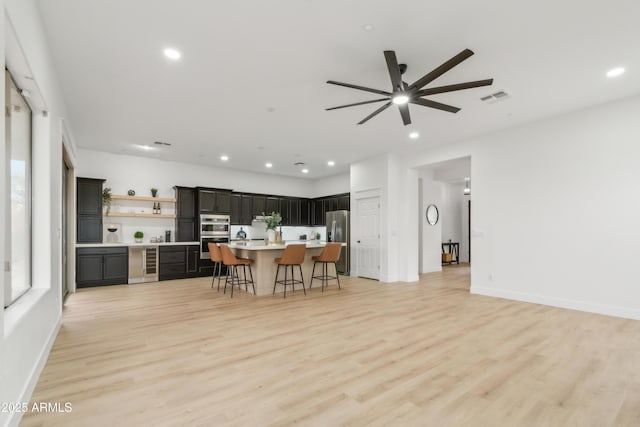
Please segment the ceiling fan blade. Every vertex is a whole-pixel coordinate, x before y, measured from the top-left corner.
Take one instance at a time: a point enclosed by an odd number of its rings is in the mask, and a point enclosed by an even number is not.
[[[409,110],[408,104],[403,104],[398,106],[403,122],[405,126],[409,124],[411,124],[411,120]]]
[[[381,95],[391,96],[391,93],[389,92],[384,91],[366,87],[345,83],[329,80],[326,83],[335,85],[342,86],[355,89],[374,93]]]
[[[487,80],[482,80],[450,85],[437,87],[425,89],[421,90],[416,93],[419,97],[436,94],[467,89],[478,87],[487,86],[491,85],[493,83],[493,79],[485,79]]]
[[[420,89],[443,74],[456,66],[474,54],[474,52],[469,49],[466,49],[461,52],[449,60],[427,74],[415,82],[411,85],[411,89]]]
[[[453,113],[457,113],[460,109],[460,108],[455,107],[437,102],[430,100],[419,98],[410,100],[411,103],[427,107],[429,107],[449,112]]]
[[[390,98],[381,98],[379,99],[378,99],[367,101],[338,106],[329,108],[326,108],[326,112],[327,111],[338,109],[355,106],[373,103],[387,100]]]
[[[394,92],[398,90],[403,89],[404,85],[403,84],[400,69],[397,60],[396,56],[395,51],[384,51],[384,54],[392,84],[392,89]]]
[[[388,102],[382,106],[369,115],[359,122],[358,121],[358,125],[364,124],[367,121],[376,115],[388,108],[391,104],[391,102]]]

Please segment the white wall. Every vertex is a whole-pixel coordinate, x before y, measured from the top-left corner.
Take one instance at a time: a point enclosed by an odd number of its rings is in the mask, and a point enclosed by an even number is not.
[[[444,219],[442,196],[443,183],[433,180],[433,171],[425,171],[420,173],[419,178],[421,182],[421,191],[419,195],[420,203],[419,213],[420,245],[420,273],[428,273],[442,270],[441,257],[441,253],[442,231]],[[429,224],[426,219],[426,208],[433,203],[438,208],[439,214],[439,221],[434,225]]]
[[[61,239],[62,149],[63,119],[66,115],[64,104],[41,25],[38,11],[33,0],[0,0],[0,4],[4,4],[2,21],[8,18],[7,30],[15,31],[16,45],[11,41],[13,37],[6,38],[3,31],[4,42],[12,44],[11,51],[19,55],[34,80],[37,91],[31,96],[34,121],[33,144],[33,212],[32,217],[34,236],[33,242],[37,255],[33,278],[33,288],[2,313],[0,323],[3,332],[0,341],[0,402],[28,402],[59,327],[61,314]],[[2,411],[0,415],[0,425],[18,425],[20,413],[13,414]],[[73,136],[67,128],[67,144],[73,148]],[[0,180],[5,180],[4,160],[1,164]],[[4,236],[0,236],[0,248],[4,247]],[[48,112],[45,116],[42,109]]]
[[[472,228],[472,292],[620,316],[640,319],[640,292],[635,265],[638,251],[636,245],[640,232],[637,222],[640,217],[640,194],[637,190],[637,166],[640,159],[640,122],[636,119],[640,107],[639,96],[503,131],[455,144],[439,147],[405,159],[407,168],[472,155],[471,181],[473,185]]]
[[[314,198],[350,192],[350,174],[348,171],[347,173],[341,174],[319,179],[314,181],[313,195],[308,197]]]
[[[77,154],[78,163],[77,176],[107,179],[104,186],[111,187],[114,194],[126,194],[128,189],[134,189],[137,195],[150,196],[150,187],[158,188],[160,197],[173,197],[175,193],[173,187],[178,186],[194,187],[199,186],[227,189],[238,191],[299,197],[313,197],[316,188],[314,181],[310,180],[247,172],[223,168],[196,165],[135,156],[114,154],[83,149],[78,149]]]

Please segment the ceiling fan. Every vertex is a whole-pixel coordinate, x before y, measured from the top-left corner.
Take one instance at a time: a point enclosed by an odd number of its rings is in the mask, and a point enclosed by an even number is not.
[[[392,103],[398,105],[401,117],[405,126],[411,123],[408,105],[409,103],[437,109],[453,113],[457,113],[461,109],[424,98],[424,96],[491,85],[494,79],[488,79],[424,89],[422,88],[474,54],[470,49],[466,49],[461,52],[438,67],[426,74],[411,85],[402,80],[402,76],[407,68],[407,64],[398,64],[395,51],[384,51],[385,57],[392,85],[391,92],[330,80],[326,83],[374,93],[386,97],[382,98],[339,106],[325,109],[326,111],[379,102],[387,101],[385,104],[360,121],[358,125],[363,124],[389,107]]]

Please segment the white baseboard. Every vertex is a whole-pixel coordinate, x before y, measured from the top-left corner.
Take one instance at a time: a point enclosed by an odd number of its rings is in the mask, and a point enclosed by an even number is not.
[[[575,310],[612,316],[637,320],[640,320],[640,310],[632,308],[591,303],[583,301],[538,295],[508,290],[491,288],[476,286],[471,286],[470,293],[475,294],[496,297],[545,305],[550,306]]]
[[[421,272],[420,274],[424,274],[436,272],[441,272],[442,270],[442,266],[437,266],[439,267],[430,267]]]
[[[46,363],[52,347],[58,334],[61,324],[59,319],[56,325],[49,336],[39,355],[38,360],[32,370],[29,378],[21,394],[19,402],[30,402],[32,396],[40,377],[40,375]],[[14,412],[10,418],[7,426],[12,427],[18,427],[20,423],[23,414],[19,412]]]

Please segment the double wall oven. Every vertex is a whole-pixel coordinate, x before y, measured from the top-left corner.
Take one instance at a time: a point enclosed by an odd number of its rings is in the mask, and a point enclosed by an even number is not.
[[[200,237],[200,259],[209,259],[210,255],[208,247],[208,243],[220,244],[223,243],[229,243],[230,239],[230,215],[208,215],[202,214],[200,217],[200,227],[199,231]]]

